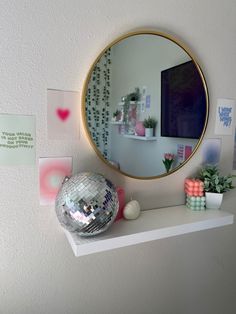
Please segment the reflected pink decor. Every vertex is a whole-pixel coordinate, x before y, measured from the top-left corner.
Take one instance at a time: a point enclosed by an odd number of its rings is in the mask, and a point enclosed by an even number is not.
[[[145,129],[143,125],[143,121],[138,121],[136,122],[135,131],[138,136],[145,136]]]
[[[118,194],[119,206],[118,212],[116,217],[115,221],[119,220],[123,218],[123,212],[125,204],[125,192],[123,188],[121,187],[117,187],[116,190]]]
[[[185,148],[185,160],[189,158],[192,153],[192,146],[186,145]]]

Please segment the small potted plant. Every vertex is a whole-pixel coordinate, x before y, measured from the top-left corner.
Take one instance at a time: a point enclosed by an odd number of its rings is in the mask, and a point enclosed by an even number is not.
[[[164,159],[162,161],[166,169],[167,174],[169,172],[174,161],[175,155],[170,153],[165,153],[164,155]]]
[[[156,126],[157,122],[158,121],[154,118],[149,116],[149,117],[144,120],[143,125],[145,129],[145,136],[148,137],[152,137],[154,134],[154,130]]]
[[[119,110],[117,110],[113,113],[113,117],[114,121],[120,121],[121,119],[121,111]]]
[[[203,181],[206,200],[206,208],[211,209],[220,209],[223,198],[223,193],[224,193],[235,187],[232,184],[232,176],[230,175],[224,176],[220,176],[219,169],[215,166],[209,165],[205,165],[200,171],[199,175],[199,179]]]

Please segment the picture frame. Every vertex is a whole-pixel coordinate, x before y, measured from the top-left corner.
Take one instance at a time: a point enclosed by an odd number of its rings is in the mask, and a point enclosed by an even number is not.
[[[232,170],[232,174],[235,178],[236,176],[236,127],[235,125],[234,140],[234,148],[233,161]]]

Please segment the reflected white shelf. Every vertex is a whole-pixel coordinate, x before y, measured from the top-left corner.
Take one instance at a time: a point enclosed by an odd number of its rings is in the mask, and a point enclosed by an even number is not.
[[[232,224],[234,220],[233,214],[220,210],[192,211],[188,209],[184,204],[179,206],[169,207],[159,209],[155,209],[142,212],[140,217],[136,220],[129,221],[125,220],[120,220],[116,222],[105,232],[97,236],[84,238],[79,236],[76,234],[65,231],[68,240],[76,257],[128,246],[151,241],[171,237],[203,230],[210,229],[227,225]]]
[[[130,106],[131,105],[135,105],[135,104],[139,105],[143,102],[139,101],[129,101]],[[125,104],[125,102],[120,102],[116,105],[120,106],[124,106]]]
[[[115,125],[125,125],[125,122],[121,121],[110,121],[110,124]]]
[[[150,137],[140,136],[134,135],[124,134],[124,137],[137,140],[148,141],[153,141],[157,140],[157,137]]]

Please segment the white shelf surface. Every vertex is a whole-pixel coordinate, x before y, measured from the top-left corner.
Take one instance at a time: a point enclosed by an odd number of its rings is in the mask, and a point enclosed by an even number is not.
[[[125,134],[124,137],[133,139],[137,140],[148,141],[152,141],[157,140],[157,137],[149,137],[141,136],[133,135]]]
[[[184,204],[179,206],[169,207],[144,211],[141,212],[141,216],[136,220],[120,220],[114,223],[108,230],[101,234],[93,237],[81,237],[76,234],[65,231],[68,240],[76,257],[128,246],[151,241],[171,237],[203,230],[210,229],[227,225],[232,224],[234,220],[233,214],[220,210],[192,211],[188,209]]]
[[[125,125],[125,122],[121,121],[110,121],[110,124],[115,125]]]
[[[134,104],[140,105],[141,103],[141,101],[129,101],[130,106],[131,105],[136,105]],[[116,105],[120,106],[124,106],[125,104],[125,102],[120,102]]]

